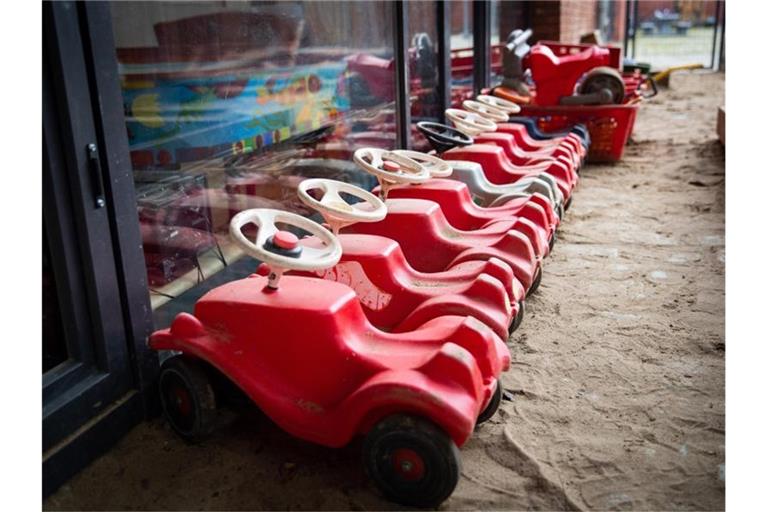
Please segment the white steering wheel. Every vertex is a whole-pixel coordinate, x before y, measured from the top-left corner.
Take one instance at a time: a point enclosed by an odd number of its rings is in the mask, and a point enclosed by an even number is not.
[[[363,189],[347,183],[328,179],[307,179],[301,182],[298,187],[298,197],[306,205],[319,212],[336,235],[342,227],[358,222],[376,222],[382,220],[387,215],[387,207],[378,197]],[[339,193],[346,193],[363,201],[359,203],[349,204]],[[322,196],[318,201],[308,192],[316,190],[322,191]]]
[[[270,288],[277,289],[279,280],[285,270],[313,271],[333,267],[341,259],[342,247],[336,236],[315,222],[296,214],[284,211],[271,209],[249,209],[236,214],[230,222],[230,235],[246,254],[269,265],[270,271],[268,284]],[[305,230],[319,239],[323,244],[322,248],[300,246],[298,237],[289,231],[282,231],[276,227],[277,222]],[[258,231],[254,241],[249,240],[242,232],[242,228],[250,224],[257,226]]]
[[[445,112],[447,118],[454,123],[457,128],[471,137],[487,132],[493,132],[497,130],[497,125],[492,121],[483,117],[478,114],[459,109],[449,108]]]
[[[509,115],[515,115],[521,113],[521,107],[515,103],[495,96],[487,95],[478,95],[476,99],[479,102],[502,111]]]
[[[433,155],[416,151],[408,150],[393,150],[394,153],[405,156],[417,162],[426,168],[430,172],[430,177],[437,178],[444,178],[449,176],[453,173],[453,169],[450,163]]]
[[[424,166],[410,158],[399,153],[378,148],[362,148],[355,151],[353,159],[363,170],[375,176],[379,182],[382,198],[386,198],[387,192],[393,185],[402,184],[413,184],[422,183],[430,178],[429,170]]]
[[[479,115],[494,122],[508,122],[509,115],[504,111],[498,108],[478,101],[470,100],[466,100],[461,104],[466,110]]]

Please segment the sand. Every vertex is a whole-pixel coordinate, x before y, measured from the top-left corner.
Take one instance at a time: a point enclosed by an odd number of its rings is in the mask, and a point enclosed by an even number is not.
[[[724,151],[715,134],[716,110],[724,101],[724,75],[708,73],[674,74],[670,88],[642,107],[633,137],[622,161],[615,165],[588,165],[552,256],[547,261],[541,290],[529,301],[526,319],[511,343],[514,365],[502,380],[509,391],[498,415],[482,427],[462,450],[463,474],[455,493],[440,509],[682,509],[711,510],[724,508],[725,483],[724,336]],[[110,452],[96,461],[43,503],[46,510],[65,509],[393,509],[367,483],[359,462],[359,442],[341,450],[330,450],[293,439],[256,412],[238,418],[201,446],[185,446],[159,418],[138,426]]]

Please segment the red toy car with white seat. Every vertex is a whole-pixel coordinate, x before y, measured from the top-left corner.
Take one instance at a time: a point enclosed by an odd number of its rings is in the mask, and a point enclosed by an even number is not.
[[[428,168],[432,177],[423,183],[397,186],[389,189],[388,198],[410,198],[431,200],[439,203],[447,220],[453,227],[463,230],[477,230],[486,228],[493,224],[495,228],[501,228],[503,221],[509,230],[515,226],[530,238],[537,255],[547,256],[554,241],[555,232],[558,222],[557,217],[548,200],[540,194],[534,194],[529,197],[510,201],[506,205],[491,209],[480,207],[474,203],[468,188],[463,182],[447,179],[453,171],[450,163],[428,154],[405,150],[396,150],[393,152],[412,159]]]
[[[541,278],[541,257],[536,254],[530,240],[523,232],[504,226],[490,226],[480,230],[464,231],[454,228],[447,220],[438,203],[419,199],[387,199],[388,215],[380,222],[351,224],[343,232],[373,234],[393,239],[399,242],[407,259],[415,269],[424,272],[436,272],[466,261],[496,257],[509,264],[514,270],[515,278],[521,282],[529,294],[536,290]],[[425,182],[430,174],[426,167],[411,159],[395,152],[373,148],[361,148],[355,152],[354,160],[362,168],[379,179],[382,194],[385,198],[388,190],[397,185]],[[527,224],[518,220],[522,227]]]
[[[518,123],[507,123],[512,108],[492,106],[490,101],[465,100],[462,104],[464,110],[454,108],[446,110],[446,117],[459,128],[466,131],[469,135],[477,136],[483,133],[498,132],[512,134],[513,147],[517,148],[516,158],[526,162],[539,160],[544,161],[548,158],[561,160],[569,165],[579,167],[583,151],[580,147],[580,143],[569,136],[555,141],[537,141],[528,136],[526,127]],[[492,123],[478,123],[476,116],[483,118]]]
[[[502,121],[503,125],[498,130],[507,133],[513,133],[522,150],[533,151],[558,148],[562,145],[569,147],[582,159],[587,155],[587,148],[584,141],[576,132],[568,132],[559,136],[551,135],[546,138],[535,138],[529,131],[530,127],[518,122],[510,121],[521,112],[521,107],[513,102],[491,95],[477,95],[477,101],[489,107],[500,110],[508,116]]]
[[[195,442],[211,431],[216,417],[216,394],[212,376],[223,376],[240,389],[281,428],[299,438],[331,447],[341,447],[358,434],[367,435],[363,447],[366,470],[386,498],[407,505],[435,507],[451,495],[460,476],[460,457],[457,449],[469,439],[479,417],[487,408],[497,407],[501,396],[500,373],[508,368],[510,359],[507,347],[489,328],[473,318],[453,316],[437,318],[410,332],[394,334],[381,331],[369,324],[352,289],[338,282],[282,274],[286,270],[317,271],[337,264],[342,248],[332,233],[306,218],[278,210],[247,210],[232,218],[231,234],[248,254],[271,265],[270,276],[255,276],[225,284],[208,292],[196,303],[194,314],[180,313],[169,328],[155,332],[148,342],[153,349],[179,352],[163,362],[159,378],[162,405],[172,427],[184,438]],[[323,242],[322,248],[304,246],[292,232],[278,230],[277,224],[309,232]],[[252,223],[258,228],[254,242],[245,237],[241,229]]]
[[[341,261],[332,267],[316,271],[292,271],[291,274],[329,279],[343,283],[355,290],[365,313],[370,322],[378,328],[390,332],[402,332],[411,330],[436,317],[449,315],[472,316],[489,326],[502,339],[506,340],[522,319],[521,306],[524,295],[521,285],[514,289],[514,275],[510,266],[498,259],[468,262],[442,272],[426,273],[415,271],[407,261],[398,243],[390,239],[373,235],[339,234],[338,239],[342,246]],[[312,209],[318,211],[336,235],[339,228],[351,222],[369,222],[383,219],[387,211],[385,204],[373,194],[347,183],[324,179],[309,179],[299,184],[298,195],[302,202]],[[304,238],[301,245],[312,247],[323,244],[318,238]],[[359,200],[356,204],[348,202],[342,195]]]
[[[446,109],[446,117],[451,120],[458,129],[475,138],[475,142],[479,144],[478,137],[486,138],[487,143],[502,146],[514,158],[518,158],[518,153],[513,150],[519,144],[514,139],[521,125],[512,123],[502,123],[498,124],[481,114],[458,109]],[[540,172],[545,171],[556,177],[574,185],[578,179],[578,174],[581,158],[578,151],[570,146],[563,143],[562,147],[545,150],[530,155],[535,158],[529,160],[521,159],[517,162],[509,160],[510,164],[528,172]],[[484,105],[483,109],[492,109]],[[509,130],[508,134],[501,130]]]
[[[466,183],[474,198],[478,200],[485,206],[502,204],[512,198],[523,198],[539,193],[546,197],[556,211],[559,218],[563,218],[565,198],[560,190],[554,177],[545,172],[531,173],[518,179],[514,182],[501,185],[492,184],[487,179],[481,165],[474,162],[451,159],[451,165],[454,171],[449,178]],[[417,128],[428,141],[438,156],[453,148],[468,146],[474,144],[474,139],[456,128],[433,122],[422,121],[417,124]]]
[[[494,184],[512,184],[527,178],[536,178],[545,175],[552,178],[566,201],[570,198],[576,176],[576,172],[571,172],[568,165],[561,161],[552,161],[548,163],[522,166],[514,165],[504,153],[503,148],[499,147],[503,159],[496,163],[493,158],[489,161],[487,156],[481,156],[492,146],[488,144],[479,145],[475,143],[474,138],[467,134],[463,126],[461,129],[435,123],[420,122],[417,126],[437,151],[439,157],[445,160],[455,160],[475,162],[481,164],[487,179]],[[489,122],[478,115],[462,111],[464,116],[471,116],[471,121]],[[490,169],[483,164],[484,160],[492,163],[496,168]],[[499,176],[492,179],[492,175]]]
[[[472,100],[464,100],[463,105],[465,111],[476,114],[493,122],[496,126],[495,130],[472,133],[477,143],[484,143],[483,138],[490,135],[491,140],[497,140],[504,145],[510,159],[515,165],[549,164],[553,161],[561,161],[571,169],[579,170],[582,159],[580,144],[575,146],[569,138],[555,142],[549,141],[543,142],[534,140],[529,137],[525,127],[516,123],[507,123],[509,116],[506,110],[493,106],[488,103]],[[456,124],[458,109],[452,109],[448,118]],[[457,122],[464,124],[465,118]]]

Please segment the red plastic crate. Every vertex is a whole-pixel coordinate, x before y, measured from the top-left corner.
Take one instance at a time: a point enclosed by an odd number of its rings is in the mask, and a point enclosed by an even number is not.
[[[640,102],[633,102],[620,105],[571,106],[554,106],[546,107],[531,105],[526,105],[522,107],[521,115],[538,117],[539,127],[546,132],[563,130],[577,123],[585,124],[590,134],[591,140],[588,157],[590,162],[615,162],[622,158],[625,146],[633,130],[638,108]]]

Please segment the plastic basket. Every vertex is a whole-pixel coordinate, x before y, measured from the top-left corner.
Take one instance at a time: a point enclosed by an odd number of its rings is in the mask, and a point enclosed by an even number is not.
[[[554,132],[563,130],[578,123],[584,124],[589,131],[591,140],[588,157],[590,162],[615,162],[622,158],[625,146],[633,130],[638,108],[639,102],[620,105],[571,106],[552,106],[546,107],[531,105],[523,105],[521,115],[537,117],[539,127],[546,132]]]

